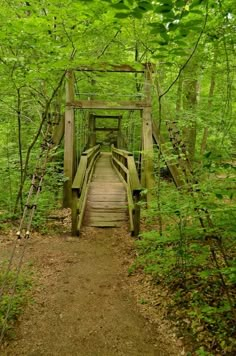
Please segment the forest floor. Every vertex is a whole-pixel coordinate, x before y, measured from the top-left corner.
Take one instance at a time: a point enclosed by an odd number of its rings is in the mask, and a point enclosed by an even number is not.
[[[108,356],[117,355],[157,355],[165,356],[170,355],[177,356],[186,354],[182,340],[176,336],[176,331],[167,319],[166,314],[168,299],[167,291],[160,287],[153,285],[148,277],[140,273],[129,275],[128,270],[135,257],[135,249],[134,242],[125,227],[118,229],[105,229],[85,228],[79,238],[71,238],[69,232],[70,224],[62,220],[51,224],[47,235],[33,234],[28,243],[24,259],[26,268],[33,270],[33,284],[30,293],[32,301],[25,308],[15,326],[14,333],[11,339],[6,338],[1,350],[1,355],[8,356],[26,355],[30,356],[77,355],[85,356],[94,355]],[[12,248],[13,238],[1,236],[1,247],[0,258],[7,258]],[[19,255],[22,247],[20,242],[16,250]]]

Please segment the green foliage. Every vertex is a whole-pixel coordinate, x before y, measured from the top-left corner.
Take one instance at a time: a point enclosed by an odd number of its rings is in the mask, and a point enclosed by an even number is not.
[[[236,280],[235,255],[235,242],[233,237],[235,232],[235,210],[232,205],[235,200],[229,198],[229,192],[231,185],[231,178],[220,179],[216,178],[222,168],[215,168],[210,181],[201,173],[201,180],[195,189],[205,193],[190,195],[186,192],[178,190],[168,182],[162,180],[159,195],[161,202],[161,212],[154,203],[153,210],[147,212],[146,220],[153,225],[157,221],[156,217],[161,213],[161,217],[163,226],[161,231],[157,229],[151,229],[142,233],[141,238],[137,243],[138,257],[130,271],[131,274],[137,267],[142,267],[146,273],[150,273],[156,282],[167,285],[174,295],[174,304],[170,308],[170,314],[181,323],[184,329],[188,328],[191,334],[197,341],[198,346],[205,345],[197,351],[199,355],[209,355],[208,351],[213,351],[211,344],[214,344],[214,352],[232,355],[236,346],[233,336],[235,332],[234,316],[235,298],[234,288]],[[204,219],[206,209],[210,209],[212,219],[215,227],[202,227],[199,219]],[[213,248],[217,259],[216,265],[212,252]],[[210,159],[211,154],[206,154],[204,159]],[[224,167],[224,173],[229,169]],[[188,320],[187,326],[183,320]]]
[[[10,272],[6,278],[6,277],[2,268],[2,272],[0,274],[0,290],[4,284],[3,294],[1,295],[0,306],[0,334],[4,328],[4,334],[8,336],[15,322],[23,311],[23,308],[29,299],[28,292],[31,287],[32,283],[32,278],[30,273],[22,272],[17,279],[17,275],[16,272]],[[14,294],[12,290],[16,282],[16,286]]]
[[[105,62],[112,64],[129,63],[138,67],[144,62],[152,62],[157,66],[153,78],[153,117],[158,123],[165,142],[161,145],[166,151],[165,159],[175,163],[179,154],[173,149],[165,123],[175,122],[182,140],[189,147],[195,141],[192,165],[196,183],[179,191],[167,181],[158,184],[160,168],[164,168],[164,162],[157,162],[158,147],[155,148],[155,171],[157,182],[154,194],[158,201],[147,213],[146,220],[155,226],[143,233],[138,243],[139,257],[135,265],[144,267],[145,271],[152,274],[157,282],[167,284],[175,295],[176,304],[182,307],[181,299],[184,305],[182,318],[189,317],[192,331],[198,341],[198,355],[209,355],[209,346],[202,347],[200,338],[202,328],[210,334],[217,352],[229,352],[233,344],[231,339],[232,321],[230,300],[234,297],[232,290],[235,283],[235,221],[235,143],[236,132],[235,119],[236,109],[234,77],[235,67],[235,40],[236,12],[235,1],[195,0],[190,1],[178,0],[147,1],[143,0],[113,0],[67,1],[55,0],[47,3],[33,0],[26,4],[18,0],[0,3],[0,35],[1,43],[0,66],[1,83],[0,94],[0,176],[3,188],[0,193],[0,223],[6,219],[19,217],[25,202],[32,175],[38,160],[45,131],[44,124],[38,139],[34,141],[41,123],[42,115],[59,80],[66,69],[86,65],[100,66]],[[123,100],[144,100],[142,75],[110,73],[78,73],[76,75],[76,94],[80,99]],[[34,228],[43,230],[49,211],[60,205],[64,176],[62,171],[63,147],[52,158],[48,166],[47,173],[33,224]],[[122,127],[124,147],[135,153],[135,157],[138,162],[140,152],[142,123],[138,113],[118,113],[123,114]],[[82,124],[86,119],[81,112],[76,112],[77,153],[81,152],[86,144],[84,136],[86,129]],[[61,89],[49,109],[64,112],[64,88]],[[205,218],[208,210],[214,226],[203,227],[199,221]],[[17,206],[16,202],[24,173],[26,174],[23,192]],[[213,263],[212,245],[219,261],[219,267]],[[20,306],[20,297],[14,308],[15,316]],[[219,277],[219,272],[227,286],[226,291]],[[222,252],[222,247],[226,253],[227,265]],[[202,135],[207,131],[206,143]],[[160,106],[159,97],[164,92]],[[101,134],[101,142],[106,139]]]

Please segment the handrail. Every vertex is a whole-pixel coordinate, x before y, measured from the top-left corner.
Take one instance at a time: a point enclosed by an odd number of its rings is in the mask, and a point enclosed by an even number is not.
[[[127,188],[128,204],[130,220],[130,229],[133,236],[138,236],[140,228],[140,207],[139,203],[141,190],[142,190],[134,160],[133,154],[127,151],[115,148],[112,144],[112,150],[111,148],[112,156],[112,162],[113,166],[121,179]]]
[[[96,161],[100,154],[100,145],[97,145],[87,150],[82,153],[77,171],[72,186],[72,235],[79,235],[81,227],[85,209],[86,197],[87,199],[88,186],[92,176]]]

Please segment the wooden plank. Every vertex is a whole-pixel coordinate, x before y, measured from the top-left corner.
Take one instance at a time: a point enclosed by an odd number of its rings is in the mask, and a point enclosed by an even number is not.
[[[95,131],[119,131],[119,128],[115,128],[113,127],[107,128],[95,127]]]
[[[95,208],[94,208],[87,204],[87,206],[88,212],[87,210],[86,214],[88,213],[101,212],[105,214],[106,213],[112,213],[110,212],[117,213],[115,212],[125,213],[126,217],[128,211],[127,207],[121,207],[113,206],[113,208],[107,207],[108,208],[103,208],[99,207],[99,205]]]
[[[142,166],[141,179],[141,183],[143,187],[147,188],[148,192],[147,193],[147,205],[150,206],[151,201],[153,198],[151,190],[152,190],[155,184],[154,175],[153,147],[152,132],[151,104],[151,90],[152,86],[151,77],[151,72],[147,66],[145,77],[145,82],[144,89],[146,98],[146,102],[149,104],[142,112]]]
[[[127,214],[123,212],[111,212],[107,213],[96,211],[89,211],[87,215],[87,218],[90,218],[94,220],[96,219],[100,221],[115,221],[124,220],[127,218]]]
[[[185,183],[184,179],[181,175],[179,170],[177,166],[177,162],[172,159],[168,159],[169,155],[170,157],[169,151],[166,149],[164,144],[165,142],[158,129],[158,127],[154,121],[152,122],[153,128],[153,137],[154,141],[158,146],[169,169],[174,181],[176,186],[179,187],[183,186]]]
[[[89,222],[85,221],[85,225],[87,226],[94,227],[120,227],[124,225],[124,222],[123,221],[107,222],[90,221]]]
[[[80,160],[80,162],[77,170],[76,175],[73,182],[72,189],[78,189],[80,194],[84,180],[86,172],[87,166],[87,158],[86,156],[82,156]]]
[[[115,201],[117,202],[111,201],[99,201],[97,202],[89,200],[87,202],[87,209],[112,209],[126,209],[128,208],[128,204],[127,201]]]
[[[126,193],[122,188],[118,189],[103,189],[95,188],[91,189],[90,187],[88,195],[91,196],[94,194],[100,195],[98,194],[105,195],[103,194],[107,195],[111,195],[116,194],[126,195]]]
[[[101,197],[100,195],[95,195],[95,194],[91,197],[93,198],[88,199],[88,203],[90,201],[96,202],[100,201],[105,202],[124,202],[126,201],[126,197],[124,196],[119,195],[121,194],[117,194],[109,195]]]
[[[107,185],[108,187],[107,183],[93,182],[91,182],[90,185],[91,188],[95,187],[94,188],[100,187],[101,188],[107,189]],[[122,184],[119,180],[119,182],[113,182],[109,183],[109,186],[112,188],[117,188],[115,187],[121,188],[119,187],[124,187],[123,182]]]
[[[60,116],[60,120],[58,124],[54,129],[53,131],[52,140],[54,145],[57,146],[59,145],[64,135],[65,127],[65,117],[66,116],[62,115]]]
[[[141,191],[141,186],[138,175],[134,160],[133,156],[130,156],[126,159],[128,159],[128,163],[129,179],[129,184],[132,191],[133,192]]]
[[[84,100],[74,100],[69,103],[70,106],[76,108],[85,109],[89,109],[116,110],[141,110],[147,107],[148,106],[146,102],[142,101],[112,101]]]
[[[129,156],[133,156],[133,154],[131,152],[124,150],[119,149],[114,147],[113,145],[112,148],[112,153],[115,152],[113,153],[117,153],[117,154],[126,158]]]
[[[118,120],[122,119],[122,115],[101,115],[93,114],[94,118],[97,119],[95,118],[102,119],[120,119]]]

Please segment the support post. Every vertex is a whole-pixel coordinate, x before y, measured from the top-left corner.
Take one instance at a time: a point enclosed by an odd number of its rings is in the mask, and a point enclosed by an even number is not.
[[[88,141],[89,147],[90,148],[96,145],[96,136],[95,125],[95,121],[96,119],[94,115],[90,113],[89,116],[89,120],[88,118],[89,122],[88,124],[89,128],[89,137]]]
[[[74,108],[69,103],[74,102],[74,75],[73,71],[68,71],[66,78],[66,98],[65,121],[64,146],[64,174],[67,179],[64,184],[64,188],[63,207],[71,207],[72,199],[72,184],[74,176],[75,170],[75,135],[74,112]]]
[[[151,88],[152,84],[151,79],[152,67],[150,63],[146,65],[144,90],[146,99],[146,107],[142,111],[142,164],[141,179],[141,183],[143,187],[147,188],[148,192],[147,193],[147,206],[149,206],[152,199],[152,190],[154,186],[154,173],[153,150],[152,127],[151,108],[152,103],[151,96]]]

